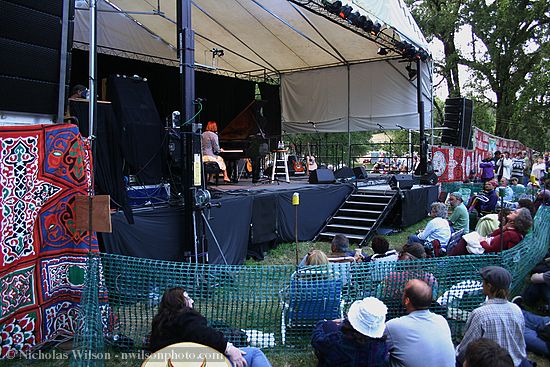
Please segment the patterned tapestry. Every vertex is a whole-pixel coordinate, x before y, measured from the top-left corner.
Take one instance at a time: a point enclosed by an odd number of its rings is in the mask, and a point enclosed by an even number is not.
[[[488,157],[492,157],[494,152],[498,150],[502,152],[509,151],[512,155],[519,151],[530,150],[520,142],[516,140],[505,139],[492,135],[474,127],[474,150],[468,150],[458,147],[432,146],[431,150],[432,154],[432,162],[434,166],[435,172],[438,176],[440,182],[445,182],[462,181],[473,176],[477,176],[481,173],[479,166],[482,160]]]
[[[440,182],[464,181],[465,179],[470,178],[475,171],[473,164],[473,151],[455,147],[432,147],[432,163],[436,174]]]
[[[75,229],[74,201],[76,195],[85,195],[92,178],[90,168],[90,154],[75,125],[35,125],[22,127],[0,127],[0,187],[2,198],[0,216],[0,358],[22,351],[26,351],[34,345],[53,336],[66,333],[71,334],[75,331],[81,290],[84,282],[84,272],[90,244],[88,233]],[[97,252],[97,240],[92,236],[92,251]]]

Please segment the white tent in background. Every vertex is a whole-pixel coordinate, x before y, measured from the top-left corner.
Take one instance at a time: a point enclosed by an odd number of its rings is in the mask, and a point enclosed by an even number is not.
[[[237,77],[280,81],[281,89],[282,127],[285,132],[307,132],[314,128],[307,121],[315,121],[320,132],[338,132],[377,129],[380,125],[389,130],[398,128],[417,129],[419,123],[416,80],[411,81],[405,67],[410,64],[391,48],[386,55],[377,54],[379,47],[403,40],[421,49],[428,50],[426,41],[402,0],[347,0],[341,1],[382,27],[379,34],[368,36],[345,20],[324,11],[321,0],[288,1],[282,0],[193,0],[192,5],[192,25],[195,32],[195,63],[198,69]],[[112,0],[108,2],[101,0],[98,7],[98,51],[119,56],[142,59],[146,61],[177,65],[176,45],[176,0]],[[419,77],[422,82],[421,95],[424,102],[426,128],[431,124],[431,66],[423,61]],[[86,11],[77,9],[75,23],[75,47],[85,48],[88,41],[88,16]],[[213,50],[223,50],[223,56],[214,55]]]

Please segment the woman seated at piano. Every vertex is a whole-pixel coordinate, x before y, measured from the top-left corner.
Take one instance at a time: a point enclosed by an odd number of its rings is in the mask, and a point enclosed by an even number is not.
[[[224,178],[224,182],[231,182],[227,174],[227,169],[224,161],[222,157],[217,155],[224,150],[220,148],[219,143],[217,132],[218,130],[216,121],[209,121],[206,126],[205,130],[202,134],[201,139],[201,143],[203,159],[203,162],[216,162],[223,173]],[[213,182],[213,174],[209,174],[207,178],[209,182]]]

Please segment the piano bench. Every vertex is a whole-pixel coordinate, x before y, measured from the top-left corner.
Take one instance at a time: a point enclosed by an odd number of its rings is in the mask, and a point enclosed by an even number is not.
[[[204,171],[207,176],[211,174],[215,175],[215,184],[218,185],[219,175],[222,171],[219,167],[219,165],[215,162],[203,162],[203,167]],[[207,182],[208,184],[208,177],[206,177]]]

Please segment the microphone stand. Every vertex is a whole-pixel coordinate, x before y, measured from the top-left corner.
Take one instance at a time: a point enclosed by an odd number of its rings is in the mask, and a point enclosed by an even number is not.
[[[500,254],[502,254],[503,248],[503,228],[504,224],[503,223],[503,219],[500,219],[499,221],[500,237]],[[501,200],[501,212],[503,211],[504,199],[504,195],[505,193],[504,188],[499,188],[499,196]]]
[[[320,152],[321,138],[320,133],[317,128],[316,125],[316,123],[312,121],[309,121],[307,122],[313,126],[317,136],[318,141],[317,146],[317,153],[318,157]]]

